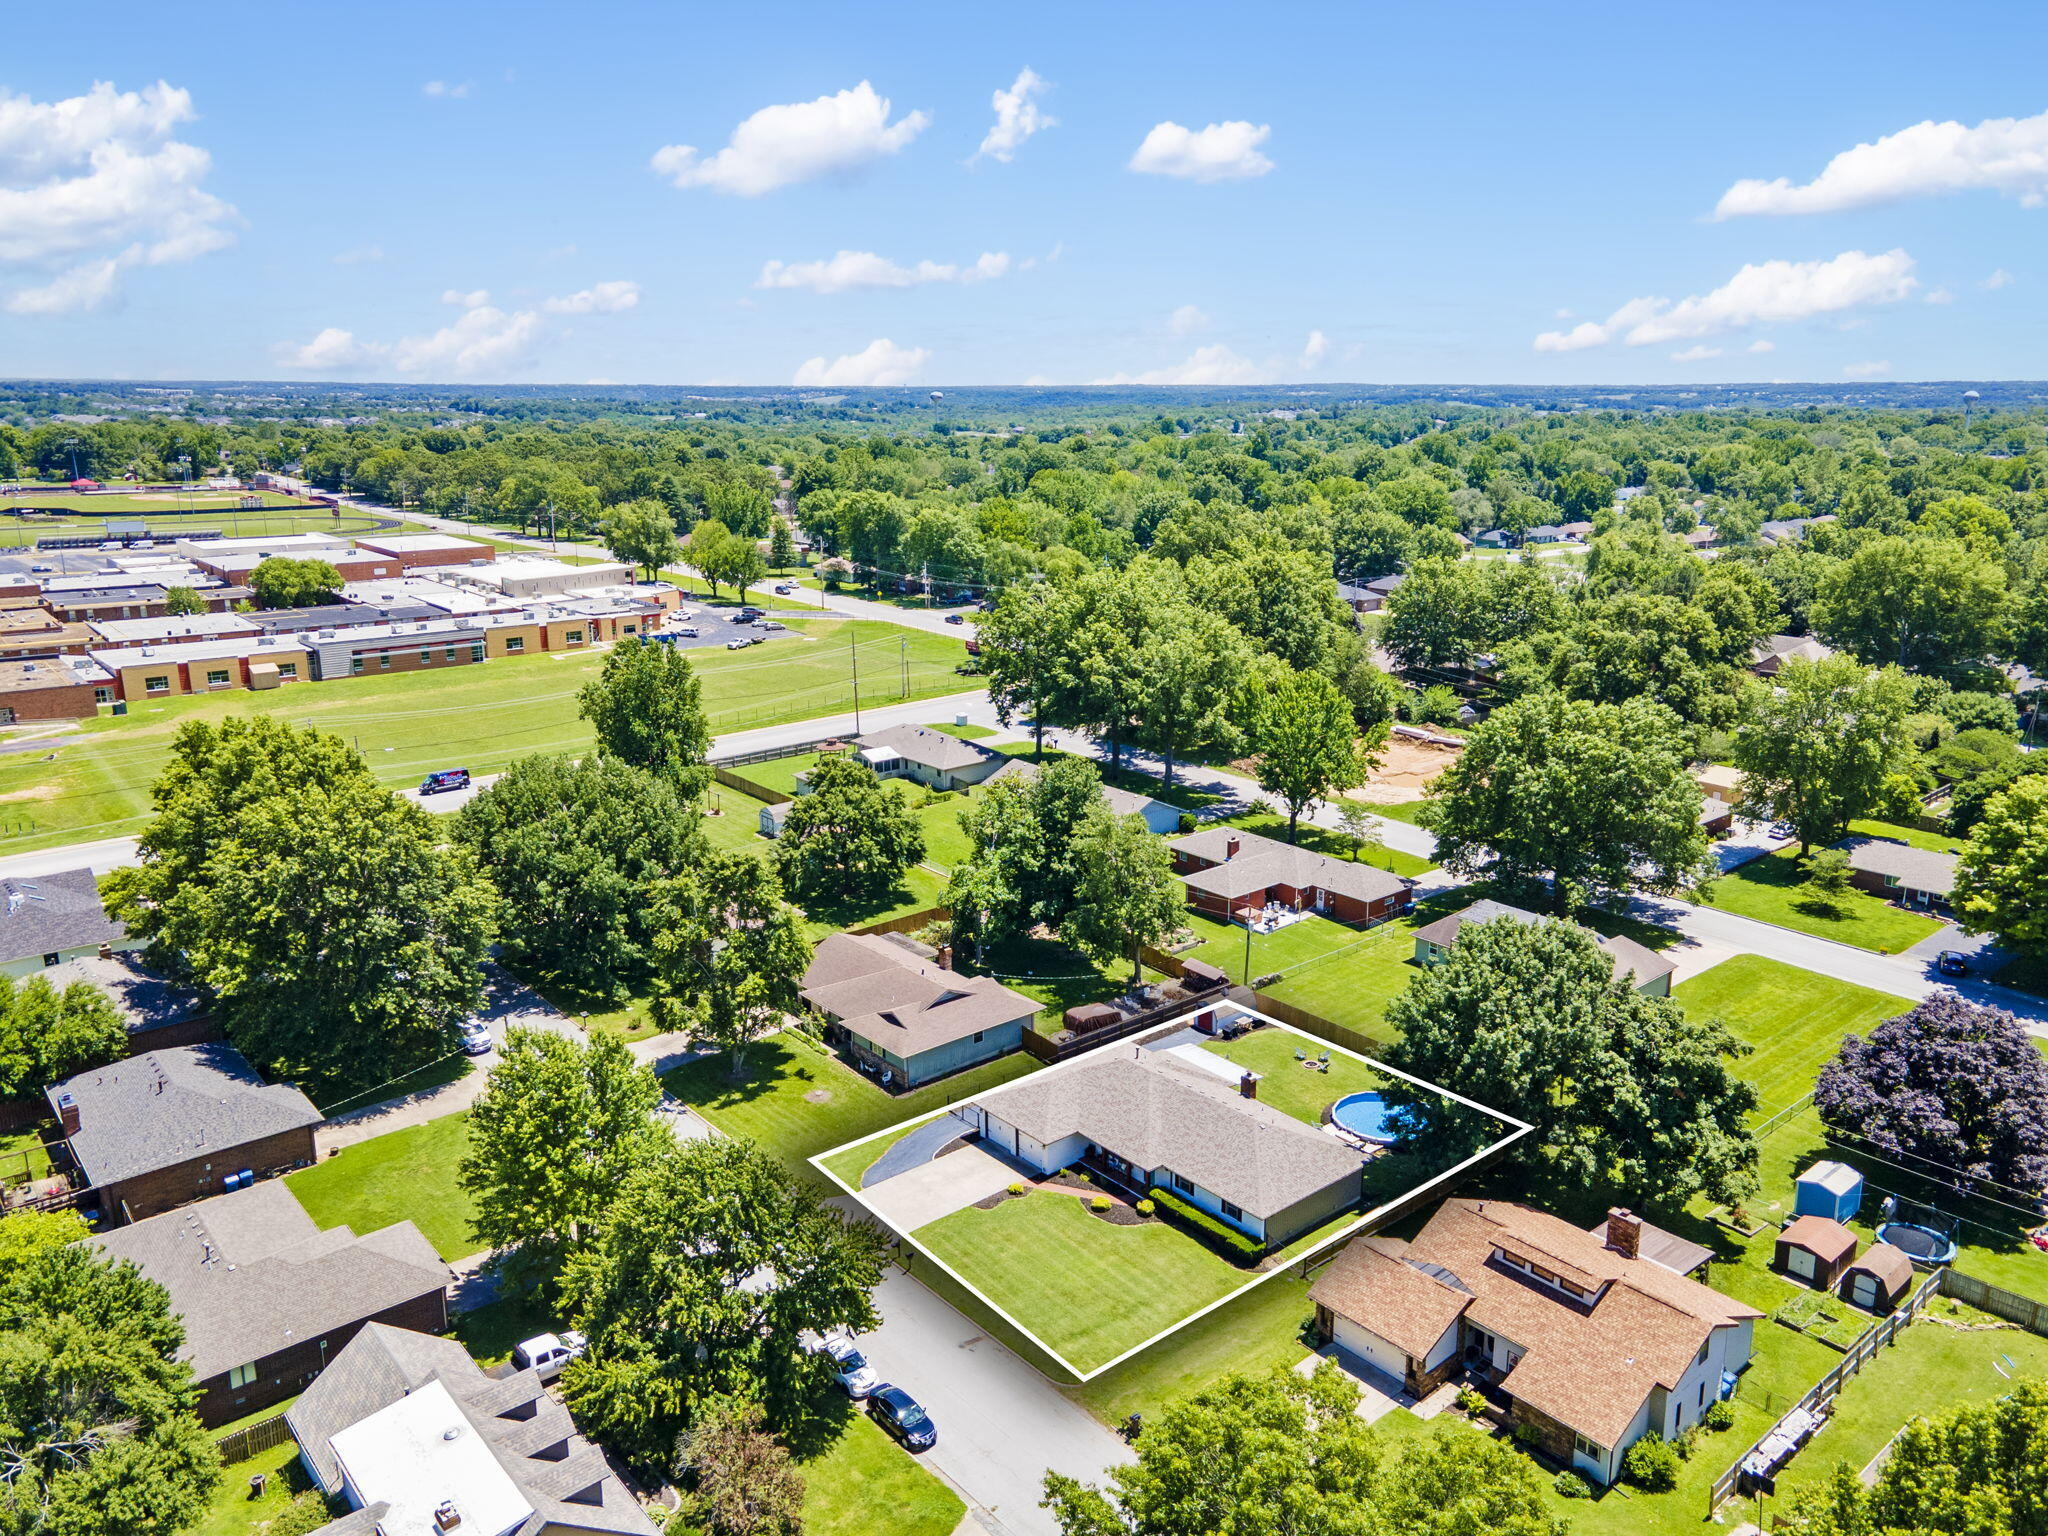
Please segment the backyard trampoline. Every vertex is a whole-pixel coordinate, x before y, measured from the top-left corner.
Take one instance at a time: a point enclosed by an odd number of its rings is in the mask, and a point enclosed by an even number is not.
[[[1380,1092],[1370,1090],[1346,1095],[1331,1108],[1330,1117],[1334,1126],[1363,1140],[1384,1146],[1394,1145],[1415,1129],[1411,1114],[1388,1104]]]
[[[1950,1235],[1930,1227],[1911,1223],[1894,1221],[1886,1223],[1877,1229],[1878,1240],[1901,1249],[1919,1266],[1934,1266],[1951,1263],[1957,1255],[1957,1245]]]

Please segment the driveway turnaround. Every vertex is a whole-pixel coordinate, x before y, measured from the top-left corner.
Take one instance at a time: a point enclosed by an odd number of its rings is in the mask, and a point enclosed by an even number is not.
[[[898,1232],[906,1235],[927,1224],[997,1194],[1022,1177],[1011,1165],[977,1146],[969,1145],[862,1189],[860,1200],[881,1220]]]

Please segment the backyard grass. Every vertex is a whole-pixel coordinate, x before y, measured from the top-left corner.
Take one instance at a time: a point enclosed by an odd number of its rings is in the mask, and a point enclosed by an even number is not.
[[[1910,846],[1930,851],[1961,854],[1968,840],[1945,832],[1933,832],[1900,824],[1875,820],[1861,820],[1848,823],[1850,834],[1888,839],[1905,843]]]
[[[1252,1277],[1165,1222],[1118,1227],[1089,1213],[1082,1199],[1062,1193],[1035,1191],[983,1211],[969,1206],[916,1230],[916,1241],[965,1277],[1080,1372],[1094,1369],[1245,1283]]]
[[[1009,988],[1037,1001],[1041,1008],[1034,1025],[1039,1033],[1050,1034],[1062,1030],[1065,1009],[1118,996],[1127,989],[1131,971],[1125,961],[1102,964],[1054,938],[1017,938],[990,949],[974,963],[961,965],[968,973],[993,976]],[[1159,980],[1157,973],[1147,971],[1146,979]]]
[[[733,1084],[725,1055],[701,1059],[670,1071],[663,1079],[669,1091],[731,1135],[751,1139],[810,1181],[824,1182],[808,1162],[811,1157],[1022,1076],[1037,1064],[1020,1052],[903,1095],[890,1095],[795,1031],[785,1031],[748,1049],[744,1080]]]
[[[1793,850],[1786,849],[1751,860],[1711,883],[1707,893],[1712,904],[1734,914],[1881,953],[1898,953],[1943,928],[1938,920],[1893,906],[1877,895],[1853,889],[1823,907],[1804,890],[1804,875]]]
[[[481,1246],[470,1227],[475,1204],[456,1182],[456,1168],[468,1145],[468,1114],[465,1110],[353,1144],[312,1167],[286,1176],[286,1185],[323,1230],[348,1225],[360,1236],[403,1220],[412,1220],[444,1260],[453,1260],[477,1252]]]
[[[0,1136],[0,1186],[12,1186],[48,1176],[50,1163],[41,1125]]]
[[[1257,1088],[1259,1101],[1313,1125],[1322,1125],[1324,1109],[1349,1094],[1379,1088],[1386,1080],[1372,1068],[1341,1051],[1330,1051],[1328,1070],[1313,1069],[1295,1056],[1306,1049],[1312,1061],[1321,1053],[1308,1048],[1315,1043],[1287,1029],[1261,1028],[1235,1040],[1207,1042],[1203,1048],[1261,1075]]]
[[[247,1460],[223,1467],[220,1483],[190,1536],[261,1536],[301,1498],[325,1510],[325,1502],[312,1486],[299,1461],[296,1441],[288,1440]],[[250,1476],[262,1473],[267,1480],[262,1496],[250,1498]],[[291,1529],[304,1531],[308,1526],[296,1523]]]
[[[577,691],[602,667],[602,649],[494,660],[478,666],[137,702],[128,716],[65,723],[51,754],[23,752],[0,761],[0,799],[24,829],[3,843],[8,853],[131,831],[146,818],[148,788],[164,764],[176,729],[186,721],[268,714],[334,731],[362,752],[380,782],[416,783],[428,769],[462,765],[479,774],[501,770],[516,758],[539,752],[583,750],[591,736],[577,712]],[[963,653],[958,641],[877,622],[827,618],[794,622],[796,633],[738,653],[714,649],[691,652],[711,725],[721,731],[764,726],[837,711],[850,704],[849,641],[859,644],[880,666],[886,680],[862,690],[864,700],[881,704],[897,697],[899,641],[908,635],[910,697],[932,697],[970,686],[952,670]]]

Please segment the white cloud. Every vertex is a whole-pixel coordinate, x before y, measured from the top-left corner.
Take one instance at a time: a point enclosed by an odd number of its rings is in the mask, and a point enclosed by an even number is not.
[[[995,121],[979,145],[975,159],[986,156],[1007,164],[1012,160],[1017,149],[1035,133],[1058,125],[1056,120],[1042,111],[1037,100],[1050,86],[1029,67],[1024,67],[1010,87],[997,89],[992,96]]]
[[[456,82],[448,82],[436,79],[425,82],[421,90],[426,97],[440,99],[463,99],[468,97],[474,89],[473,82],[468,81]]]
[[[355,247],[336,253],[331,259],[333,264],[346,266],[372,263],[382,261],[386,255],[381,246],[372,243]]]
[[[1672,354],[1672,360],[1682,362],[1700,361],[1720,357],[1723,349],[1702,344],[1701,343]]]
[[[466,291],[451,288],[443,291],[440,302],[468,309],[481,307],[489,303],[490,295],[488,289],[481,289]]]
[[[1330,349],[1330,343],[1326,334],[1319,329],[1311,329],[1307,336],[1301,356],[1301,364],[1307,368],[1318,367],[1326,358]]]
[[[548,298],[543,303],[543,309],[550,313],[578,315],[597,313],[617,313],[637,307],[642,292],[638,283],[628,280],[609,280],[566,296]]]
[[[791,263],[771,259],[765,263],[754,285],[758,289],[807,289],[824,295],[855,290],[904,288],[936,283],[971,283],[1003,277],[1013,268],[1010,256],[1003,252],[984,252],[973,264],[960,265],[921,260],[914,266],[903,266],[873,252],[840,250],[830,259]]]
[[[1938,287],[1926,292],[1923,297],[1926,303],[1936,305],[1948,305],[1954,303],[1956,296],[1953,291],[1945,287]]]
[[[706,159],[691,145],[666,145],[651,157],[652,168],[679,188],[704,187],[727,194],[750,197],[829,174],[848,172],[879,158],[899,152],[929,124],[929,115],[914,110],[892,124],[888,120],[892,104],[863,79],[855,88],[809,102],[764,106],[736,126],[725,147]]]
[[[2000,268],[1995,270],[1980,282],[1979,286],[1988,291],[1993,291],[2010,285],[2014,280],[2013,275],[2006,269]]]
[[[1171,120],[1154,125],[1130,160],[1128,168],[1134,172],[1172,176],[1204,183],[1264,176],[1275,164],[1258,149],[1270,134],[1270,126],[1230,120],[1193,131]]]
[[[1776,344],[1772,340],[1760,338],[1750,343],[1745,350],[1752,354],[1765,354],[1775,351]]]
[[[1098,384],[1120,385],[1137,384],[1174,385],[1246,385],[1268,381],[1268,371],[1221,343],[1196,348],[1188,358],[1177,364],[1132,375],[1122,373],[1092,381]]]
[[[1185,336],[1207,328],[1210,323],[1210,315],[1194,304],[1185,304],[1174,309],[1168,317],[1168,332],[1175,336]]]
[[[527,310],[507,312],[485,303],[467,309],[449,325],[428,335],[402,339],[389,349],[395,365],[401,373],[427,377],[434,381],[460,382],[502,377],[525,363],[540,336],[543,322],[538,312]]]
[[[1604,345],[1618,339],[1633,347],[1706,337],[1757,324],[1787,323],[1864,306],[1902,301],[1916,288],[1913,259],[1902,249],[1876,255],[1851,250],[1826,261],[1789,262],[1780,260],[1745,265],[1726,283],[1708,293],[1675,301],[1659,297],[1634,298],[1601,322],[1585,321],[1567,331],[1544,332],[1534,340],[1537,351],[1565,352]]]
[[[1844,375],[1851,378],[1864,379],[1880,377],[1890,372],[1891,364],[1887,361],[1865,361],[1847,364],[1843,370]]]
[[[206,151],[169,136],[177,125],[194,117],[190,93],[161,81],[139,92],[119,92],[103,81],[81,96],[44,103],[0,89],[0,266],[41,270],[46,280],[10,295],[6,306],[16,313],[51,314],[94,307],[115,296],[120,272],[134,267],[187,261],[229,244],[235,210],[200,187],[212,164]]]
[[[845,354],[831,360],[819,355],[804,362],[796,371],[792,383],[801,386],[889,386],[911,383],[929,359],[930,353],[925,348],[900,348],[887,338],[877,338],[859,353]]]
[[[1715,218],[1837,212],[1914,196],[1990,189],[2035,208],[2048,201],[2048,110],[2033,117],[1988,119],[1970,128],[1957,121],[1925,121],[1835,155],[1812,182],[1794,185],[1788,178],[1739,180],[1724,193],[1715,209]]]
[[[282,366],[316,372],[334,372],[355,369],[390,350],[380,345],[360,342],[350,330],[334,327],[322,329],[310,342],[297,346],[285,344],[276,349]]]

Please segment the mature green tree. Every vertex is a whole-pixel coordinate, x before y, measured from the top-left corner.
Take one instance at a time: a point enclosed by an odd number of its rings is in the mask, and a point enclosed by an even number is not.
[[[46,1086],[127,1055],[128,1033],[123,1020],[104,991],[85,981],[73,982],[59,992],[39,973],[20,983],[0,976],[0,1099],[19,1099],[37,1096]]]
[[[2038,774],[2018,778],[1986,803],[1957,870],[1954,904],[1967,932],[1994,934],[2002,945],[2033,956],[2048,955],[2048,778]]]
[[[1871,665],[1895,664],[1910,670],[1954,677],[1979,666],[2008,640],[2009,576],[2001,564],[1960,540],[1925,537],[1882,537],[1869,540],[1824,575],[1814,604],[1814,626],[1829,643],[1851,651]]]
[[[184,1333],[163,1289],[133,1267],[98,1256],[77,1217],[30,1215],[0,1219],[0,1495],[0,1527],[13,1536],[177,1536],[199,1524],[220,1477],[220,1455],[195,1413],[199,1394],[188,1365],[177,1359]]]
[[[674,875],[703,856],[694,807],[680,798],[670,781],[612,756],[541,755],[522,758],[451,818],[456,840],[469,848],[518,921],[507,925],[501,941],[504,958],[517,967],[538,970],[585,998],[613,1002],[644,985],[651,973],[655,920],[645,896],[648,886]]]
[[[195,615],[208,612],[205,601],[195,589],[182,585],[169,587],[166,592],[165,611],[167,616],[179,617]]]
[[[696,798],[710,781],[705,763],[712,735],[701,703],[701,683],[684,650],[630,636],[618,642],[605,657],[599,677],[585,684],[578,696],[580,714],[593,725],[598,753],[664,777],[684,800]]]
[[[1550,882],[1550,908],[1563,915],[1586,901],[1642,889],[1666,895],[1693,890],[1712,875],[1713,863],[1699,818],[1701,793],[1687,771],[1687,732],[1670,710],[1644,699],[1606,705],[1541,693],[1503,706],[1470,734],[1465,752],[1430,785],[1420,819],[1436,834],[1439,862],[1459,874],[1514,883]]]
[[[323,560],[271,556],[260,561],[251,572],[248,585],[257,607],[268,610],[313,606],[337,601],[344,581],[331,563]]]
[[[786,572],[796,564],[797,550],[787,518],[778,517],[773,522],[770,533],[770,547],[768,562],[773,569]]]
[[[1356,633],[1355,617],[1338,596],[1329,561],[1306,550],[1289,548],[1271,536],[1238,544],[1212,558],[1191,561],[1187,573],[1187,593],[1197,607],[1226,619],[1258,647],[1298,669],[1326,667],[1334,660],[1343,637]]]
[[[681,1438],[708,1405],[740,1395],[760,1401],[772,1428],[796,1421],[827,1385],[829,1362],[803,1348],[801,1331],[866,1330],[879,1321],[870,1296],[883,1275],[883,1241],[872,1226],[848,1222],[753,1143],[713,1137],[682,1145],[672,1140],[617,1187],[598,1243],[570,1261],[563,1284],[569,1313],[589,1340],[588,1352],[563,1373],[563,1393],[581,1428],[639,1468],[665,1470],[674,1463]]]
[[[682,558],[703,577],[709,586],[711,596],[716,599],[720,585],[726,582],[729,565],[734,558],[734,546],[740,542],[721,521],[707,520],[696,525],[683,545]]]
[[[1872,672],[1849,656],[1790,660],[1770,684],[1750,688],[1731,756],[1743,776],[1743,809],[1749,816],[1790,822],[1799,836],[1801,853],[1844,836],[1850,821],[1869,814],[1881,798],[1886,779],[1911,756],[1904,726],[1912,704],[1911,681],[1894,667]]]
[[[1128,958],[1132,965],[1131,987],[1135,988],[1142,978],[1141,948],[1161,943],[1185,924],[1186,891],[1172,869],[1172,855],[1165,841],[1151,834],[1139,816],[1116,817],[1105,805],[1098,805],[1085,821],[1075,842],[1079,873],[1074,906],[1061,930],[1062,936],[1105,964]]]
[[[1357,785],[1364,777],[1366,762],[1349,702],[1334,684],[1319,672],[1292,674],[1261,703],[1253,742],[1259,755],[1256,779],[1261,789],[1277,796],[1287,812],[1290,841],[1298,841],[1299,816],[1313,804]]]
[[[1021,719],[1029,719],[1036,751],[1042,753],[1046,726],[1061,723],[1049,716],[1061,707],[1071,686],[1068,670],[1072,600],[1061,588],[1036,583],[1012,586],[999,595],[994,609],[979,621],[977,637],[982,668],[1000,720],[1007,725]]]
[[[1092,761],[1074,756],[1059,756],[1038,768],[1028,777],[1007,777],[989,785],[959,820],[971,843],[969,856],[954,866],[944,903],[953,913],[955,947],[970,955],[1019,936],[1040,922],[1059,929],[1074,904],[1080,875],[1078,837],[1092,810],[1101,803],[1101,779]]]
[[[1394,1462],[1383,1466],[1375,1499],[1382,1532],[1393,1536],[1569,1536],[1570,1522],[1552,1511],[1549,1481],[1523,1450],[1489,1436],[1471,1434],[1441,1422],[1428,1435],[1409,1439]]]
[[[821,758],[808,773],[809,791],[792,802],[773,852],[785,887],[798,901],[831,904],[861,900],[891,890],[926,854],[923,831],[905,796],[853,756]]]
[[[727,1051],[732,1080],[744,1079],[746,1048],[801,1008],[800,987],[812,955],[800,912],[784,900],[780,877],[760,858],[748,850],[714,850],[702,857],[693,869],[660,887],[653,900],[657,978],[654,1017],[665,1029],[689,1031],[696,1039]]]
[[[336,737],[266,716],[185,723],[151,792],[154,814],[139,836],[140,864],[111,872],[101,884],[109,912],[147,943],[157,962],[188,974],[212,995],[227,1036],[267,1073],[323,1083],[376,1084],[455,1050],[459,1023],[482,1001],[482,967],[500,904],[466,848],[445,846],[433,817],[376,782],[361,758]]]
[[[1230,717],[1230,704],[1248,663],[1248,646],[1237,630],[1223,618],[1177,599],[1163,604],[1139,645],[1136,660],[1142,698],[1131,736],[1133,745],[1158,753],[1162,763],[1162,783],[1171,787],[1178,759],[1195,753],[1228,750],[1236,744],[1237,731]]]
[[[672,517],[660,502],[650,499],[623,503],[604,513],[599,522],[599,536],[614,555],[630,564],[643,568],[649,581],[657,578],[661,570],[677,563],[683,550]]]
[[[709,1403],[685,1438],[683,1458],[693,1483],[684,1508],[702,1522],[713,1536],[802,1536],[805,1483],[787,1448],[766,1430],[762,1405],[745,1398]]]
[[[1678,598],[1628,593],[1587,605],[1564,627],[1509,644],[1504,650],[1504,672],[1517,691],[1550,686],[1573,697],[1614,704],[1639,696],[1665,705],[1690,725],[1724,726],[1734,714],[1740,673],[1720,657],[1723,647],[1713,622],[1703,611]]]
[[[1501,917],[1461,927],[1447,962],[1424,971],[1387,1009],[1397,1039],[1390,1064],[1426,1082],[1455,1084],[1460,1095],[1533,1124],[1534,1150],[1562,1181],[1620,1190],[1678,1207],[1697,1192],[1717,1201],[1740,1200],[1755,1188],[1756,1149],[1746,1119],[1757,1103],[1754,1087],[1729,1072],[1726,1059],[1746,1049],[1719,1023],[1691,1019],[1674,1001],[1638,994],[1631,975],[1615,978],[1613,961],[1586,929],[1553,919],[1531,924]],[[1388,1094],[1428,1118],[1432,1135],[1474,1149],[1501,1137],[1498,1119],[1397,1082]]]
[[[1471,666],[1478,657],[1495,653],[1509,641],[1557,626],[1565,606],[1552,575],[1530,562],[1419,560],[1390,598],[1380,644],[1403,669]]]
[[[598,1032],[587,1043],[550,1031],[518,1028],[510,1032],[486,1089],[470,1113],[467,1146],[458,1169],[458,1181],[474,1202],[473,1231],[487,1247],[519,1249],[515,1272],[537,1278],[554,1275],[563,1260],[594,1242],[628,1173],[657,1152],[670,1133],[650,1117],[662,1091],[651,1070],[637,1063],[618,1036]]]

